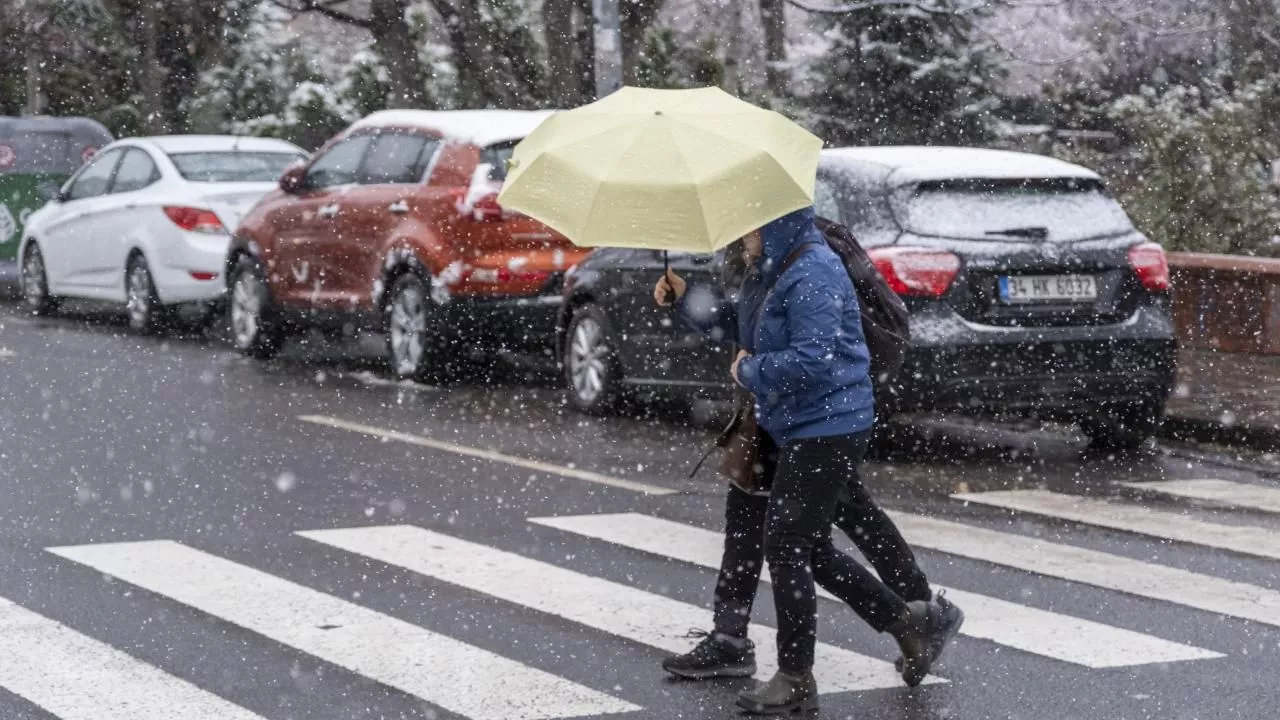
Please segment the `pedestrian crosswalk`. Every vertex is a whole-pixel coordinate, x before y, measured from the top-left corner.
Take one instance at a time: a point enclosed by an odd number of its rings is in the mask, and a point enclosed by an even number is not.
[[[962,629],[963,634],[993,641],[1002,645],[1093,668],[1109,667],[1221,657],[1218,653],[1086,620],[947,587],[950,599],[966,610],[966,622]],[[639,550],[711,568],[718,568],[722,537],[715,532],[640,514],[537,518],[532,522]],[[767,569],[761,579],[768,580]],[[826,597],[835,599],[824,591],[820,591]]]
[[[368,607],[360,593],[339,595],[171,539],[49,547],[49,562],[90,569],[117,584],[144,591],[148,600],[183,608],[263,643],[276,644],[418,700],[454,719],[497,720],[608,717],[653,710],[654,695],[583,672],[565,678],[566,665],[540,662],[497,645],[476,646],[441,623],[425,628],[382,606]],[[396,588],[405,602],[432,611],[434,586],[453,588],[459,603],[479,602],[495,623],[512,622],[510,614],[493,613],[494,603],[549,618],[548,628],[574,628],[614,643],[653,673],[639,683],[659,682],[658,657],[690,648],[686,630],[710,624],[709,607],[665,586],[638,587],[626,573],[603,577],[529,548],[509,532],[481,541],[453,529],[403,524],[296,531],[290,551],[314,554],[318,564],[385,568],[411,580]],[[1019,573],[1078,584],[1091,593],[1137,596],[1201,620],[1217,616],[1280,628],[1280,591],[1134,557],[1043,539],[1025,525],[1048,520],[1123,530],[1137,544],[1170,538],[1211,550],[1268,547],[1280,534],[1253,525],[1189,524],[1194,532],[1177,532],[1159,512],[1132,500],[1098,500],[1037,491],[1003,491],[955,496],[952,520],[899,511],[891,514],[910,543],[924,552],[926,570],[943,553]],[[0,688],[64,720],[275,720],[270,708],[230,695],[226,687],[203,688],[180,668],[159,666],[59,621],[56,609],[31,610],[0,597]],[[1020,661],[1050,663],[1084,674],[1098,669],[1225,661],[1249,649],[1165,627],[1135,626],[1110,616],[1083,617],[983,584],[980,578],[954,583],[947,595],[967,611],[964,635],[930,683],[959,686],[972,660],[957,661],[970,649],[970,658],[1001,648]],[[672,578],[699,577],[707,605],[723,541],[719,533],[654,511],[528,517],[527,532],[618,567],[669,565]],[[895,690],[903,686],[892,667],[893,644],[871,636],[856,651],[837,638],[818,647],[818,685],[825,694]],[[1164,487],[1143,485],[1142,491],[1203,499],[1258,511],[1266,506],[1269,488],[1180,483]],[[751,628],[762,676],[776,668],[772,618],[761,615]],[[966,516],[965,503],[1003,508],[1018,515],[1018,528]],[[849,613],[827,598],[822,614]]]
[[[1160,539],[1191,543],[1271,559],[1280,559],[1280,534],[1258,527],[1225,525],[1198,520],[1181,513],[1159,510],[1096,498],[1068,495],[1040,490],[1017,490],[996,492],[955,494],[953,498],[973,503],[1045,516],[1051,518],[1153,536]]]
[[[1267,513],[1280,513],[1280,489],[1217,479],[1186,479],[1149,482],[1121,482],[1121,486],[1170,496],[1193,499]]]
[[[631,704],[448,637],[254,569],[171,541],[142,542],[51,548],[51,552],[378,681],[462,715],[479,720],[531,720],[616,713],[637,709]],[[493,692],[487,682],[456,682],[459,667],[478,678],[501,678],[504,692]]]
[[[0,598],[0,686],[47,710],[63,720],[170,720],[181,717],[185,720],[261,720],[260,716],[50,619]]]

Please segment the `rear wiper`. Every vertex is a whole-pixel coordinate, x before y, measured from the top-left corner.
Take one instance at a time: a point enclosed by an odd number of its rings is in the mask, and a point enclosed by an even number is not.
[[[1041,240],[1046,239],[1049,234],[1049,228],[1040,226],[1030,226],[1026,227],[1017,227],[998,230],[986,231],[985,235],[999,235],[1023,237]]]

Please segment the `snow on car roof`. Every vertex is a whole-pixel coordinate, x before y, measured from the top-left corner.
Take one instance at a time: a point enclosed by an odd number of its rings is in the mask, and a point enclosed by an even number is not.
[[[132,140],[147,142],[166,153],[203,152],[212,152],[238,150],[248,152],[280,152],[306,154],[304,150],[286,141],[272,138],[251,137],[222,135],[172,135],[134,138]]]
[[[497,143],[523,139],[556,111],[492,110],[431,111],[417,110],[386,110],[373,113],[354,124],[351,129],[370,127],[408,127],[434,130],[451,139],[471,143],[482,147]]]
[[[959,179],[1074,178],[1100,179],[1098,175],[1084,167],[1045,156],[1026,153],[976,148],[908,146],[886,146],[882,147],[855,147],[823,150],[823,158],[841,165],[845,163],[876,166],[888,171],[887,182],[892,185],[902,185],[928,181]]]

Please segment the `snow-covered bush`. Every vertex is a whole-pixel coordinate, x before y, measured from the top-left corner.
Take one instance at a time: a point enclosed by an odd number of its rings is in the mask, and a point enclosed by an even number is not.
[[[1112,156],[1059,146],[1054,153],[1095,167],[1105,173],[1113,189],[1141,229],[1171,249],[1223,253],[1252,253],[1266,246],[1280,230],[1280,204],[1271,178],[1272,166],[1280,155],[1280,75],[1272,75],[1250,84],[1232,89],[1229,83],[1205,82],[1198,86],[1175,85],[1161,92],[1148,88],[1110,103],[1106,113],[1120,133],[1125,148]]]

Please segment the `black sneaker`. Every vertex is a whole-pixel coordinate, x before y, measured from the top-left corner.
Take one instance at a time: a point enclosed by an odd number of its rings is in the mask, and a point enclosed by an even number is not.
[[[743,638],[741,648],[721,634],[692,629],[686,637],[701,638],[701,642],[691,651],[685,654],[668,657],[662,663],[663,669],[678,677],[697,680],[727,677],[751,677],[756,671],[754,644]]]
[[[930,658],[930,664],[936,663],[949,643],[959,631],[964,621],[965,616],[961,609],[945,598],[945,590],[941,590],[936,593],[933,603],[936,610],[930,617],[930,627],[928,632],[927,645]],[[904,658],[900,655],[895,661],[895,668],[900,674],[904,666]]]

